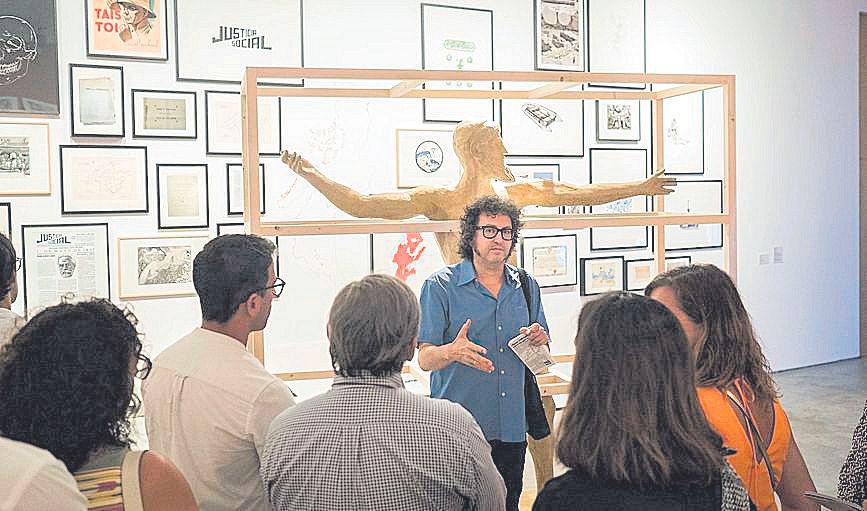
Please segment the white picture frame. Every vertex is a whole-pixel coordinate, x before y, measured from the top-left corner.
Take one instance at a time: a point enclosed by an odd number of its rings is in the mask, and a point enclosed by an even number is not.
[[[242,155],[242,130],[241,97],[239,92],[214,91],[205,91],[206,129],[206,155],[238,156]],[[281,103],[279,97],[259,97],[258,102],[258,120],[259,152],[260,156],[279,156],[281,148]]]
[[[244,209],[244,189],[243,166],[241,163],[226,163],[226,170],[227,196],[227,216],[234,216],[243,215]],[[260,213],[264,215],[266,210],[265,175],[265,167],[264,163],[259,163],[260,193]]]
[[[646,51],[645,0],[587,0],[587,43],[588,71],[596,73],[633,73],[640,74],[646,72]],[[615,88],[646,89],[645,83],[631,84],[594,83],[590,86],[599,86]]]
[[[117,242],[118,293],[121,300],[130,300],[195,295],[193,280],[193,262],[195,257],[210,239],[207,234],[179,233],[178,234],[143,237],[118,237]]]
[[[670,175],[689,174],[704,174],[704,96],[702,91],[663,99],[663,141],[664,145],[663,162],[665,173]]]
[[[584,258],[580,259],[581,273],[581,296],[589,296],[611,291],[618,291],[624,289],[624,265],[622,256],[615,256],[611,257],[604,257]]]
[[[208,164],[156,164],[158,225],[158,229],[205,229],[209,227]]]
[[[455,184],[461,178],[462,168],[452,145],[453,131],[448,129],[396,129],[396,182],[398,188],[413,188],[419,186],[446,186]]]
[[[521,267],[534,277],[541,288],[568,286],[575,286],[577,282],[577,237],[574,233],[565,235],[541,236],[524,236],[521,242]]]
[[[426,279],[434,273],[447,265],[435,237],[435,233],[430,232],[418,233],[406,233],[372,234],[371,247],[372,273],[382,273],[390,275],[403,281],[418,295]]]
[[[123,138],[125,134],[125,114],[123,68],[118,66],[111,66],[84,64],[70,64],[70,85],[71,133],[73,137],[108,137]]]
[[[534,31],[535,69],[540,70],[565,71],[585,71],[585,21],[584,0],[561,1],[541,0],[534,0]]]
[[[624,149],[614,148],[591,148],[590,153],[590,183],[624,183],[644,180],[647,176],[647,149],[635,148]],[[624,227],[590,227],[590,251],[601,250],[647,248],[649,244],[648,226],[628,226]],[[648,212],[648,199],[644,196],[633,196],[597,206],[590,206],[590,214],[620,214]]]
[[[51,163],[50,150],[51,144],[48,123],[16,123],[2,122],[0,126],[0,196],[43,195],[51,195]]]
[[[672,213],[721,214],[723,210],[723,184],[721,180],[678,180],[676,190],[665,198],[665,212]],[[709,248],[721,248],[723,244],[723,231],[722,224],[679,224],[679,225],[665,225],[665,247],[667,251]]]
[[[531,164],[515,163],[511,163],[507,165],[514,177],[516,182],[530,182],[543,180],[554,181],[560,181],[560,164],[555,164],[535,163]],[[537,216],[556,215],[560,213],[560,207],[526,206],[521,211],[522,216]]]
[[[641,137],[640,111],[641,107],[640,100],[596,100],[596,137],[599,142],[621,141],[634,142],[640,141]]]
[[[133,138],[176,139],[197,139],[197,94],[193,92],[158,90],[132,89],[131,93]]]
[[[553,100],[549,99],[515,100],[500,100],[500,123],[501,135],[508,156],[573,157],[580,157],[584,155],[584,100]],[[523,84],[524,88],[542,84],[531,83]]]
[[[66,145],[60,145],[61,213],[66,214],[146,213],[149,211],[147,146]]]

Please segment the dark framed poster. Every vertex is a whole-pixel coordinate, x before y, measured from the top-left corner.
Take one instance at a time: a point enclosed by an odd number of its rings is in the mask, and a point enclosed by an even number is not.
[[[14,2],[3,2],[0,14],[0,41],[5,48],[0,65],[0,113],[23,113],[49,115],[59,115],[59,82],[56,11],[54,0],[27,0]]]

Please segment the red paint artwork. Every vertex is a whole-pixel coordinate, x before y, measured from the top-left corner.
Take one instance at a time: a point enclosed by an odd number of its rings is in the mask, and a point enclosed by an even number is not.
[[[408,278],[416,273],[416,269],[412,267],[421,257],[426,248],[421,233],[406,233],[406,243],[400,243],[397,248],[391,261],[396,264],[396,268],[394,276],[405,282]]]

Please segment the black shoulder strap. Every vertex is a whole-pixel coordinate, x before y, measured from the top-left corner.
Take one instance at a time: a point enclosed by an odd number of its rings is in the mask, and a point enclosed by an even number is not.
[[[525,300],[527,305],[528,313],[528,325],[533,323],[533,312],[531,309],[531,301],[529,285],[529,277],[526,271],[522,268],[517,268],[520,283]]]

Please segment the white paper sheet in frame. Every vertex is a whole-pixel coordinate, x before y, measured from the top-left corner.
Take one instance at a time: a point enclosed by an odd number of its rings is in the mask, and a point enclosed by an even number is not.
[[[193,284],[193,262],[195,257],[202,249],[209,239],[208,235],[186,234],[170,235],[172,236],[137,237],[120,237],[117,241],[117,249],[119,280],[119,297],[123,300],[176,296],[187,296],[196,294]]]
[[[644,180],[647,176],[647,149],[624,149],[594,148],[590,151],[590,184],[613,183],[622,183]],[[626,227],[595,227],[590,229],[590,250],[643,248],[648,246],[648,229],[644,226],[628,226]],[[602,205],[590,207],[590,213],[617,214],[641,213],[648,211],[648,203],[645,196],[636,196],[613,201]]]
[[[0,123],[0,196],[7,195],[47,195],[51,193],[51,175],[49,127],[47,123]]]
[[[124,137],[125,133],[125,121],[123,71],[121,67],[70,64],[71,118],[72,136]]]
[[[435,272],[443,268],[446,264],[434,234],[429,232],[421,233],[407,233],[373,234],[372,248],[373,266],[373,273],[382,273],[391,275],[407,283],[412,290],[418,295],[425,280]]]
[[[242,155],[242,131],[241,98],[240,93],[212,91],[205,91],[206,123],[206,153],[210,155]],[[280,102],[278,97],[259,97],[258,102],[258,117],[259,151],[260,155],[279,156],[281,140],[280,117]]]
[[[174,138],[193,139],[197,138],[197,100],[195,92],[183,92],[144,90],[132,90],[133,116],[133,138]]]
[[[303,67],[302,0],[284,0],[268,2],[240,2],[232,0],[174,0],[176,33],[175,44],[177,62],[176,75],[179,80],[239,83],[245,67],[271,66],[284,67]],[[268,83],[301,84],[301,80],[267,80]]]
[[[704,174],[703,92],[698,92],[669,98],[663,100],[664,167],[667,174]]]
[[[585,58],[584,23],[584,0],[535,0],[534,5],[535,27],[535,69],[544,70],[583,71]]]
[[[573,234],[566,235],[531,237],[524,237],[521,244],[521,266],[530,274],[534,276],[540,287],[573,286],[577,284],[577,236]]]
[[[581,296],[593,295],[611,291],[624,289],[623,261],[623,257],[608,257],[606,258],[583,258],[580,260],[581,270]]]
[[[674,193],[667,195],[665,201],[665,211],[679,213],[718,214],[722,213],[723,203],[723,192],[722,181],[718,180],[698,181],[688,181],[678,180],[677,186]],[[666,225],[665,238],[666,250],[678,250],[702,248],[717,248],[722,247],[722,224],[680,224],[680,225]]]
[[[85,298],[110,298],[108,252],[108,223],[103,223],[89,224],[39,225],[22,225],[22,256],[24,260],[25,310],[54,305],[66,297]]]
[[[244,198],[243,193],[244,189],[243,168],[242,164],[230,163],[227,166],[227,215],[242,215],[244,210]],[[264,163],[259,163],[260,181],[260,213],[264,215],[266,210],[265,197],[265,180]]]
[[[555,100],[528,99],[524,100],[502,100],[500,108],[501,134],[508,156],[578,157],[584,154],[583,115],[584,105],[582,100]]]
[[[143,146],[106,146],[60,145],[61,171],[61,207],[63,214],[84,213],[140,213],[149,211],[147,167],[147,148]]]
[[[397,188],[410,188],[420,186],[445,186],[455,184],[461,176],[461,167],[453,148],[452,139],[453,134],[451,130],[396,129],[396,135],[397,161]]]
[[[11,203],[0,203],[0,234],[5,236],[11,240],[12,225],[11,216]]]
[[[644,73],[646,69],[645,32],[645,0],[587,0],[588,36],[588,71],[600,73]],[[645,84],[593,84],[613,86],[620,88],[645,88]]]
[[[642,291],[652,280],[657,275],[656,268],[656,263],[654,259],[625,260],[625,266],[626,290],[631,291]],[[683,257],[665,258],[665,272],[680,266],[690,265],[691,261],[691,256],[681,256]]]
[[[560,181],[560,164],[509,164],[508,167],[511,171],[517,182],[530,182],[543,180],[552,181]],[[522,216],[558,215],[560,211],[558,207],[527,206],[522,209]]]
[[[158,225],[160,229],[199,228],[207,228],[209,223],[208,178],[208,166],[204,164],[158,164],[156,167],[158,191],[157,197],[158,207]]]
[[[636,100],[596,100],[597,116],[597,133],[596,137],[598,141],[640,141],[640,102]]]

